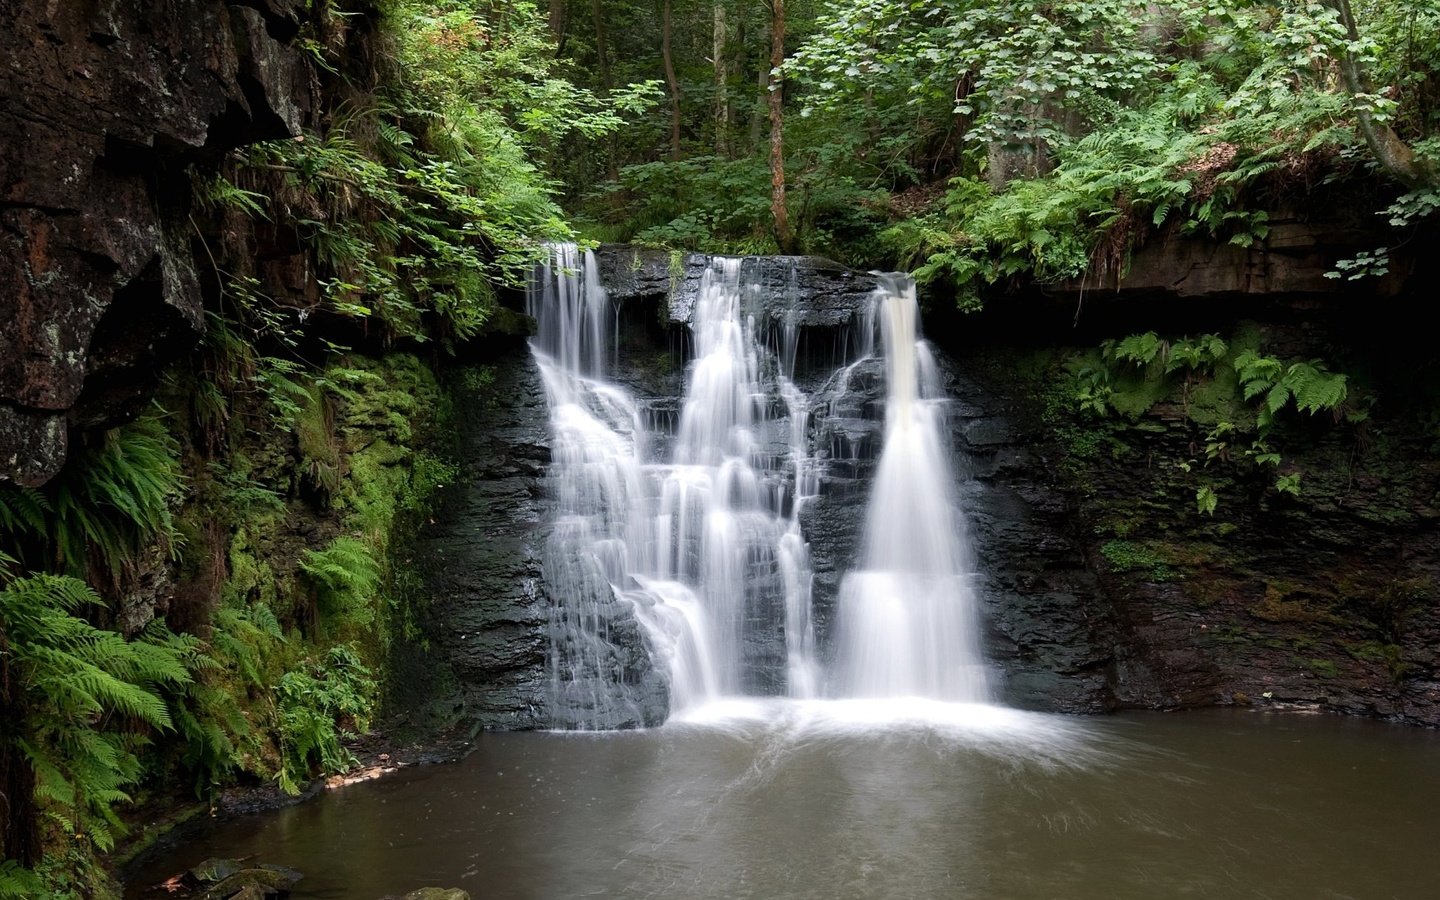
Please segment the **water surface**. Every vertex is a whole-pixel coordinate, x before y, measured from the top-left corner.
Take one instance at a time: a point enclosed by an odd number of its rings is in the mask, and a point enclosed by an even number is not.
[[[1096,898],[1418,898],[1435,896],[1440,879],[1434,854],[1440,811],[1440,733],[1339,718],[1225,711],[1087,719],[1020,713],[994,707],[886,701],[736,701],[706,707],[660,729],[636,732],[487,734],[461,764],[417,769],[328,793],[313,802],[214,829],[138,874],[132,895],[208,855],[247,856],[305,871],[299,898],[374,898],[427,885],[461,886],[478,898]]]

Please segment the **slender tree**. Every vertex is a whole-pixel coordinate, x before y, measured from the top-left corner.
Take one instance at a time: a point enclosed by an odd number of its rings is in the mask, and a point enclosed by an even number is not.
[[[1350,0],[1330,0],[1346,32],[1348,44],[1340,48],[1339,63],[1346,90],[1356,99],[1355,108],[1358,125],[1367,145],[1379,163],[1396,178],[1411,188],[1440,188],[1440,168],[1418,154],[1384,121],[1374,115],[1360,96],[1376,94],[1376,87],[1352,48],[1360,42],[1359,32]]]
[[[612,85],[612,78],[609,57],[607,36],[601,0],[591,0],[591,10],[595,39],[598,73],[602,90],[608,95]]]
[[[715,0],[713,7],[713,59],[715,86],[715,151],[717,155],[723,157],[729,154],[730,108],[728,95],[727,34],[726,10],[724,0]]]
[[[784,0],[771,0],[771,73],[768,88],[769,93],[771,196],[771,206],[776,241],[782,253],[791,254],[796,253],[796,240],[789,220],[786,198],[783,141],[783,78],[780,68],[784,61],[784,46],[786,23]]]
[[[556,43],[557,50],[555,55],[560,56],[564,52],[567,34],[567,11],[566,0],[549,0],[547,22],[550,32]]]
[[[662,13],[662,59],[665,76],[669,90],[671,114],[670,157],[677,161],[681,155],[681,89],[674,68],[672,52],[672,15],[671,0],[663,0]]]

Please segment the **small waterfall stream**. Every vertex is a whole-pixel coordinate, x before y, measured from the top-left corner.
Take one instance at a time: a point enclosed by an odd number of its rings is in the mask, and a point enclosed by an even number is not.
[[[844,695],[860,697],[921,697],[951,701],[982,702],[989,698],[977,638],[976,604],[963,519],[956,504],[949,448],[945,442],[939,377],[930,347],[918,338],[918,307],[913,280],[889,274],[882,278],[879,305],[887,384],[884,442],[866,516],[862,567],[846,576],[841,592],[841,684]]]
[[[756,322],[756,285],[744,282],[740,258],[712,258],[702,278],[690,325],[694,350],[673,435],[642,414],[644,402],[610,379],[618,321],[589,254],[561,245],[536,273],[528,303],[541,328],[532,345],[546,384],[553,438],[551,477],[558,518],[546,552],[545,577],[553,601],[550,630],[552,695],[566,727],[601,728],[652,723],[735,696],[921,698],[973,702],[987,699],[962,522],[956,509],[935,363],[917,334],[914,284],[896,275],[884,278],[873,308],[860,316],[857,365],[875,353],[877,319],[887,375],[885,439],[865,525],[863,558],[842,583],[836,660],[827,667],[820,659],[812,603],[812,571],[800,513],[819,493],[823,460],[814,452],[809,428],[814,399],[795,383],[797,329],[792,322]],[[636,659],[631,623],[638,624],[647,659]]]

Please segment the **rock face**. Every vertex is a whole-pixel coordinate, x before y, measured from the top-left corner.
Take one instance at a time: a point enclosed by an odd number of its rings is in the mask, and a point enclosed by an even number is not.
[[[1266,236],[1248,247],[1206,237],[1181,235],[1171,232],[1150,240],[1134,252],[1123,272],[1117,270],[1099,279],[1072,280],[1050,288],[1048,293],[1081,297],[1088,292],[1142,296],[1154,300],[1192,300],[1204,298],[1316,295],[1339,297],[1355,290],[1351,282],[1329,276],[1338,260],[1353,257],[1360,252],[1372,252],[1383,239],[1376,236],[1375,222],[1312,221],[1309,217],[1277,210],[1268,222]],[[1400,293],[1423,263],[1415,252],[1401,247],[1390,260],[1385,277],[1372,280],[1365,290],[1387,297]]]
[[[1046,711],[1099,712],[1113,704],[1109,696],[1113,635],[1097,580],[1087,566],[1082,546],[1075,540],[1067,497],[1051,483],[1052,473],[1043,452],[1044,436],[1035,432],[1024,398],[1000,390],[973,359],[960,358],[949,361],[954,445],[960,453],[961,497],[976,558],[986,631],[982,646],[999,676],[998,698],[1007,705]]]
[[[0,478],[32,486],[48,480],[65,460],[68,427],[112,424],[132,416],[153,388],[159,366],[193,341],[203,328],[195,233],[187,217],[192,189],[187,167],[212,168],[228,150],[246,143],[296,134],[318,91],[308,58],[288,43],[298,33],[306,5],[292,0],[230,4],[222,2],[46,2],[42,0],[5,0],[0,7],[9,26],[0,35],[0,311]]]
[[[550,541],[557,526],[548,477],[551,437],[545,391],[537,364],[527,347],[514,345],[481,367],[464,369],[455,388],[462,477],[420,538],[415,551],[433,604],[427,628],[433,663],[446,669],[444,678],[420,672],[416,701],[450,707],[429,710],[429,717],[441,723],[464,723],[490,731],[543,728],[629,728],[660,724],[668,708],[664,683],[652,666],[630,607],[615,599],[602,579],[606,640],[578,646],[586,634],[550,596],[547,586],[562,580],[556,568],[572,564]],[[628,685],[623,701],[609,686]]]
[[[508,730],[544,727],[549,725],[547,655],[550,601],[545,591],[542,567],[545,543],[553,523],[543,487],[550,443],[544,390],[528,348],[514,348],[457,387],[457,443],[463,462],[461,485],[452,491],[415,548],[435,610],[429,625],[431,643],[453,673],[454,702],[460,706],[441,717],[473,722],[484,728]]]
[[[1300,706],[1440,725],[1440,680],[1434,648],[1440,625],[1435,599],[1440,581],[1440,469],[1425,427],[1429,379],[1402,338],[1377,348],[1359,310],[1309,308],[1299,321],[1277,308],[1266,322],[1211,323],[1230,342],[1252,341],[1287,360],[1324,357],[1351,374],[1351,395],[1368,416],[1357,425],[1285,411],[1266,441],[1282,461],[1273,469],[1246,461],[1252,435],[1206,454],[1215,421],[1244,422],[1239,389],[1206,377],[1178,378],[1143,414],[1100,417],[1056,414],[1068,404],[1064,363],[1080,351],[996,346],[959,350],[957,366],[987,415],[960,434],[978,477],[971,511],[992,591],[990,650],[1007,671],[1012,702],[1063,709],[1172,708],[1213,705]],[[1212,515],[1196,508],[1197,487],[1209,486],[1220,500]],[[1297,495],[1274,487],[1281,474],[1299,478]]]

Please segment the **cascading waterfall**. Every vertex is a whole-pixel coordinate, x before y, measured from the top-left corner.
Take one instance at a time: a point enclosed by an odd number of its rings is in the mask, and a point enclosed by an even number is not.
[[[552,594],[551,651],[553,694],[575,724],[645,721],[612,632],[628,611],[643,628],[652,661],[667,674],[670,710],[681,710],[730,694],[783,692],[809,697],[817,689],[813,631],[809,618],[810,565],[798,522],[801,505],[814,491],[813,463],[804,452],[805,399],[757,342],[755,322],[745,314],[739,259],[717,259],[704,275],[692,325],[696,354],[673,441],[647,433],[637,400],[605,377],[606,353],[615,338],[613,310],[596,277],[593,258],[564,245],[537,272],[529,294],[530,311],[541,325],[533,347],[546,384],[553,436],[552,475],[558,522],[546,551],[546,581]],[[773,453],[770,433],[781,424],[766,416],[776,392],[792,418],[784,453]],[[664,460],[651,448],[664,443],[669,453]]]
[[[651,723],[664,716],[649,713],[632,628],[638,622],[650,664],[664,675],[670,714],[736,695],[868,697],[910,696],[969,701],[985,699],[984,677],[973,635],[974,606],[960,521],[951,497],[951,478],[933,362],[916,335],[914,283],[888,279],[861,324],[859,353],[873,354],[878,315],[887,371],[885,444],[866,522],[863,567],[842,582],[837,669],[826,675],[817,659],[809,549],[800,528],[801,512],[819,493],[821,461],[810,448],[811,399],[795,382],[797,328],[793,320],[756,326],[757,286],[743,282],[741,259],[713,258],[703,276],[691,323],[694,353],[674,434],[646,431],[643,403],[607,378],[618,339],[615,311],[600,284],[592,255],[559,245],[530,286],[529,309],[541,327],[532,345],[547,388],[553,438],[551,477],[558,516],[546,550],[545,576],[553,601],[550,635],[553,697],[565,724],[582,728]],[[767,348],[765,333],[780,339]]]
[[[945,440],[938,374],[929,346],[918,339],[915,285],[907,276],[883,275],[878,305],[887,381],[884,441],[866,518],[861,568],[848,574],[841,586],[839,679],[844,695],[862,697],[922,697],[949,701],[982,702],[989,697],[977,639],[977,607],[963,521],[954,500],[950,452]]]

